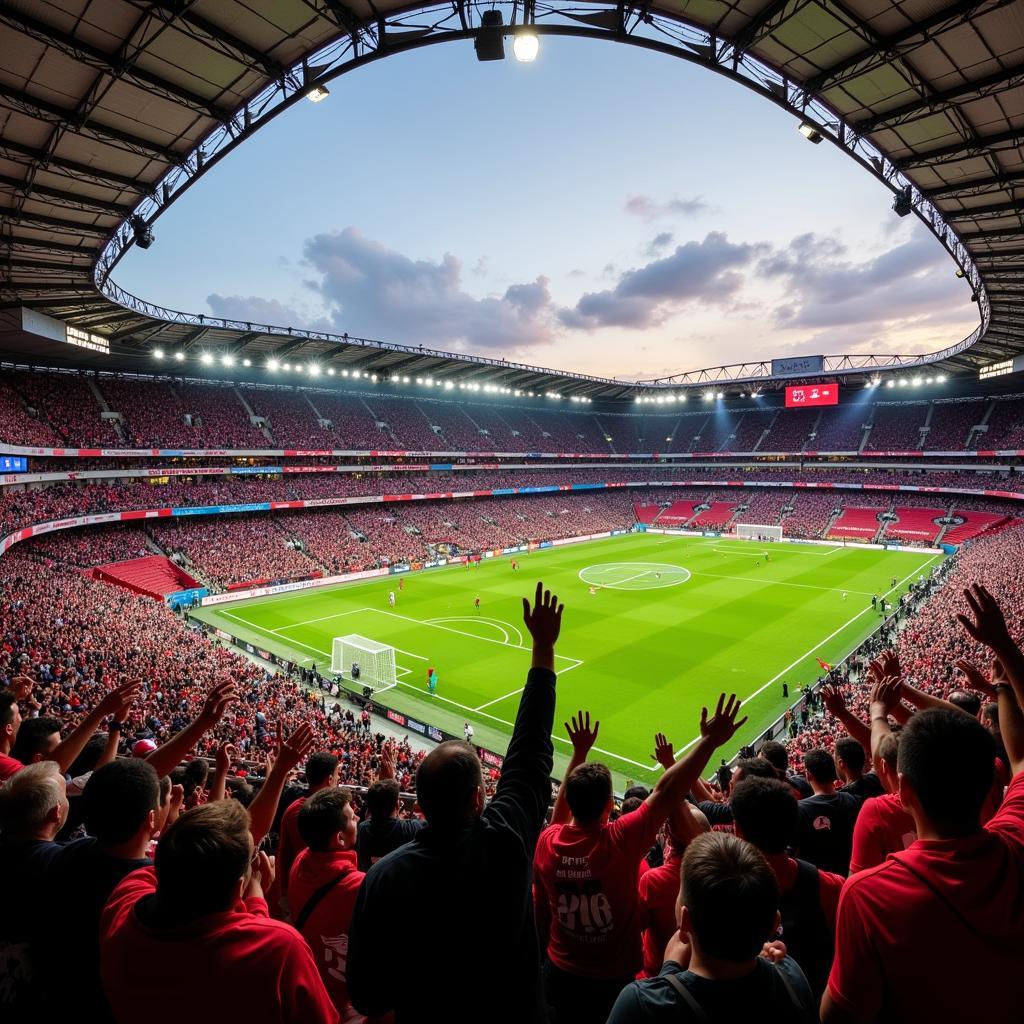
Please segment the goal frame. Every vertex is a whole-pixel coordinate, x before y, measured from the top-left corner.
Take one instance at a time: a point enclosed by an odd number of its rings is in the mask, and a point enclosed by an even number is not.
[[[734,535],[736,539],[766,542],[780,542],[783,538],[783,529],[781,525],[737,523],[734,527]]]
[[[332,639],[331,671],[335,675],[354,684],[370,687],[376,692],[382,692],[397,686],[397,669],[395,661],[395,648],[359,634],[350,634]],[[359,679],[352,678],[351,669],[353,662],[360,664]]]

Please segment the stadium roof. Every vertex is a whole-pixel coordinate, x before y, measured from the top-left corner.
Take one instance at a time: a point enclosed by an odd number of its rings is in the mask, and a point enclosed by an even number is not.
[[[390,0],[194,0],[30,0],[0,7],[0,327],[6,350],[40,353],[40,339],[25,328],[24,309],[33,309],[109,341],[110,355],[74,354],[79,363],[134,369],[153,348],[308,359],[387,375],[417,373],[603,398],[635,394],[630,383],[481,358],[168,311],[123,292],[109,275],[144,225],[152,222],[208,169],[268,120],[354,67],[419,46],[473,37],[485,7],[502,9],[506,28],[531,20],[539,33],[606,38],[677,56],[734,78],[802,119],[807,130],[842,148],[896,192],[911,187],[906,197],[971,282],[979,305],[979,330],[930,357],[829,357],[823,369],[837,374],[927,362],[959,374],[1024,353],[1024,4],[1017,0],[668,0],[631,5],[562,2],[407,4]],[[772,375],[770,361],[682,374],[672,384],[754,380]]]

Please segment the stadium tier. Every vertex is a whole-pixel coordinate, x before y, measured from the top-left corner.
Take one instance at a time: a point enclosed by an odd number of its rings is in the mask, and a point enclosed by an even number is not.
[[[881,528],[880,516],[888,510],[878,507],[869,507],[847,506],[828,528],[828,536],[840,538],[847,537],[869,542],[873,540]]]

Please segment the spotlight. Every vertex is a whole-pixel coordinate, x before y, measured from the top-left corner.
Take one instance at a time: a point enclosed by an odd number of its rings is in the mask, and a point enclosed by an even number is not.
[[[686,394],[682,394],[680,395],[679,396],[679,401],[684,403],[688,400],[688,396]]]
[[[403,376],[402,379],[402,383],[405,384],[409,384],[411,379],[407,376]]]
[[[300,373],[304,372],[305,367],[301,363],[297,363],[294,367],[295,372]]]
[[[134,236],[134,243],[141,249],[149,249],[155,240],[155,237],[150,226],[141,216],[136,214],[131,217],[129,222]]]
[[[955,275],[957,278],[962,279],[966,277],[965,271],[961,269],[958,269]]]
[[[913,378],[912,383],[913,386],[916,387],[920,386],[922,383],[922,378],[918,376],[918,377]]]
[[[286,372],[290,372],[292,368],[290,363],[286,362],[282,364],[282,369]]]
[[[705,392],[704,395],[704,401],[711,401],[713,398],[713,394],[710,392]]]
[[[252,362],[249,358],[245,358],[244,360],[243,358],[243,366],[247,368],[251,367],[252,366]]]
[[[524,27],[515,34],[513,41],[513,52],[517,61],[525,63],[533,62],[537,57],[539,50],[539,39],[533,27]]]
[[[226,367],[231,367],[234,363],[234,358],[231,354],[226,354],[221,357],[221,364]]]
[[[503,20],[501,10],[492,9],[483,12],[481,19],[481,26],[477,31],[474,44],[478,61],[486,61],[503,60],[505,56],[504,46]]]
[[[724,393],[722,392],[718,392],[716,396],[719,400],[723,399],[724,397]]]
[[[205,352],[201,354],[200,360],[203,365],[211,365],[213,362],[213,358],[211,354]]]
[[[273,372],[278,370],[280,365],[278,360],[275,358],[270,358],[267,363],[267,369]]]
[[[925,383],[930,385],[934,383],[934,378],[932,377],[928,377],[925,379]]]
[[[155,359],[160,360],[164,359],[164,352],[162,348],[155,348],[152,353]]]
[[[314,103],[319,103],[326,99],[331,94],[325,85],[317,85],[310,90],[306,95],[309,100]]]
[[[819,127],[811,122],[807,121],[803,121],[799,126],[798,130],[807,140],[814,144],[819,144],[823,137]]]
[[[342,369],[341,373],[343,377],[348,377],[350,372],[346,369]]]
[[[327,375],[332,377],[335,376],[336,372],[334,368],[330,367],[327,371]]]
[[[889,388],[894,388],[895,384],[894,380],[890,379],[886,381],[886,387]]]
[[[908,382],[906,378],[900,378],[898,382],[898,386],[902,388],[907,386]]]
[[[892,207],[893,211],[900,217],[904,217],[911,213],[913,209],[912,196],[912,190],[909,185],[897,191]]]
[[[936,383],[945,383],[947,379],[947,374],[941,374],[936,377]]]
[[[181,362],[185,360],[185,353],[179,350],[174,353],[174,357],[176,361]]]
[[[321,373],[319,364],[309,364],[308,371],[311,376],[317,376]]]

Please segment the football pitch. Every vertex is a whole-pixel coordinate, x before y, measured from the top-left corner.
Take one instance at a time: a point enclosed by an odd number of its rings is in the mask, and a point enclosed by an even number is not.
[[[723,691],[739,694],[751,719],[734,740],[736,748],[756,738],[796,697],[795,686],[814,681],[821,673],[817,658],[831,665],[849,654],[880,622],[870,600],[875,593],[894,602],[913,581],[936,566],[943,555],[921,551],[887,551],[811,545],[768,544],[724,538],[637,534],[516,554],[521,568],[513,572],[510,556],[483,560],[478,569],[458,565],[198,609],[194,616],[259,647],[328,674],[333,638],[354,633],[395,647],[398,685],[379,694],[380,702],[460,737],[466,720],[473,724],[477,744],[504,753],[529,665],[529,637],[522,622],[521,597],[531,595],[538,578],[566,604],[556,663],[558,690],[554,737],[557,774],[571,751],[561,723],[581,708],[601,722],[595,757],[607,762],[620,786],[627,780],[651,782],[658,774],[652,758],[654,732],[665,732],[679,754],[697,740],[700,709]],[[427,666],[435,667],[439,681],[434,697],[426,689]],[[388,607],[388,592],[396,592],[396,607]],[[790,699],[783,699],[782,682],[789,683]]]

